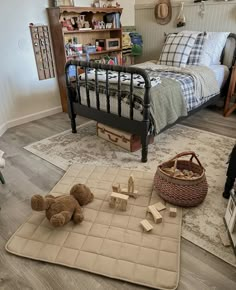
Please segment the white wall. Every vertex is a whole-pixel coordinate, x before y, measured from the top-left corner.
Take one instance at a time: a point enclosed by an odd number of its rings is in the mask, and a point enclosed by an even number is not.
[[[135,0],[135,4],[148,4],[146,5],[150,4],[154,4],[153,5],[158,3],[158,0]],[[189,2],[193,3],[195,1],[191,0],[184,0],[186,1],[181,1],[184,2]],[[173,2],[181,2],[180,0],[171,0],[171,4]]]
[[[135,0],[135,4],[153,4],[158,2],[158,0]]]
[[[47,0],[36,1],[28,0],[9,0],[7,1],[1,1],[0,34],[1,59],[0,80],[0,135],[6,128],[53,113],[60,111],[60,100],[58,87],[56,78],[52,79],[40,81],[38,80],[37,69],[35,63],[29,27],[29,22],[47,24],[46,7],[49,5]]]
[[[161,25],[157,24],[154,14],[154,4],[147,4],[145,0],[145,4],[137,4],[135,7],[135,16],[136,20],[135,24],[137,31],[142,34],[144,43],[143,55],[138,60],[138,62],[153,59],[158,59],[164,40],[164,33],[177,32],[183,30],[213,31],[223,31],[236,32],[236,1],[230,1],[226,2],[222,1],[206,1],[206,9],[204,17],[201,17],[199,13],[200,9],[200,3],[186,2],[185,5],[184,14],[186,17],[186,26],[179,28],[176,27],[176,20],[179,13],[180,6],[180,2],[176,1],[172,5],[172,20],[166,25]]]
[[[116,1],[117,2],[120,4],[123,9],[122,17],[121,19],[122,25],[127,26],[133,26],[135,22],[135,14],[134,10],[135,0],[114,0],[114,5]],[[91,2],[92,4],[93,0],[75,0],[75,4],[76,6],[85,7],[91,6]]]
[[[46,7],[48,7],[48,0],[40,0],[35,1],[31,0],[9,0],[7,1],[1,1],[0,34],[1,58],[0,81],[0,136],[8,128],[35,119],[55,113],[60,111],[61,106],[59,92],[56,78],[47,80],[39,81],[33,51],[30,35],[30,31],[28,26],[31,22],[35,23],[48,24],[46,12]],[[134,25],[134,8],[135,0],[118,0],[122,8],[124,8],[122,18],[122,24],[131,26]],[[90,6],[93,0],[75,0],[75,4],[79,6]]]

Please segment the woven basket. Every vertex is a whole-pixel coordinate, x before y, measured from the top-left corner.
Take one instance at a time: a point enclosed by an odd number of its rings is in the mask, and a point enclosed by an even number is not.
[[[205,198],[208,190],[208,186],[205,174],[205,170],[194,152],[190,151],[191,152],[184,152],[177,155],[172,159],[159,165],[156,172],[154,179],[154,187],[157,191],[160,196],[166,201],[170,203],[178,206],[187,207],[191,207],[196,206],[202,202]],[[176,168],[182,170],[186,169],[194,173],[198,173],[200,176],[190,180],[178,178],[173,176]],[[170,168],[174,167],[173,174],[169,174],[162,170],[162,168]],[[179,160],[179,157],[191,155],[190,160]],[[195,158],[198,164],[192,162],[193,158]]]

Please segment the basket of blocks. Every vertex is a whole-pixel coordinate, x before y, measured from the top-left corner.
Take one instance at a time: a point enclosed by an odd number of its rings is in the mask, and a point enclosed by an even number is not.
[[[159,165],[157,169],[156,173],[154,177],[154,187],[160,196],[166,201],[172,204],[183,207],[191,207],[196,206],[202,203],[206,196],[208,191],[208,186],[204,168],[198,158],[194,151],[189,151],[187,152],[183,152],[177,155],[170,160]],[[181,157],[187,157],[191,156],[189,160],[184,159]],[[192,161],[195,160],[196,162]]]

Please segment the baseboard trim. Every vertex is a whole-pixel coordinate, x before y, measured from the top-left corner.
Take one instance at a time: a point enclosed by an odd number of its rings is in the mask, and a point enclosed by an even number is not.
[[[0,136],[4,134],[7,130],[7,129],[20,125],[33,121],[46,117],[62,112],[62,107],[60,106],[50,109],[46,110],[32,114],[24,116],[23,117],[11,120],[8,121],[0,126]]]

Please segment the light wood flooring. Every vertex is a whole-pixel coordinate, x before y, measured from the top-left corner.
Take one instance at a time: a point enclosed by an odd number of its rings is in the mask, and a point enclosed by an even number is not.
[[[56,115],[13,128],[7,131],[0,139],[0,148],[7,153],[5,155],[7,165],[3,172],[7,183],[3,187],[0,183],[0,204],[1,208],[0,215],[0,289],[64,289],[62,290],[71,289],[107,289],[111,290],[116,289],[148,289],[143,287],[64,267],[22,258],[7,253],[4,248],[7,241],[10,237],[31,213],[30,202],[31,196],[36,193],[47,193],[57,182],[63,174],[63,171],[43,160],[24,150],[23,146],[63,131],[71,127],[66,114],[61,113]],[[181,251],[181,272],[180,277],[179,290],[206,290],[210,289],[219,290],[231,290],[236,289],[236,269],[214,256],[185,240],[182,240]],[[226,119],[221,114],[220,110],[211,110],[207,109],[202,111],[187,119],[183,124],[236,138],[236,115],[234,114]],[[85,119],[80,118],[80,123],[85,122]]]

